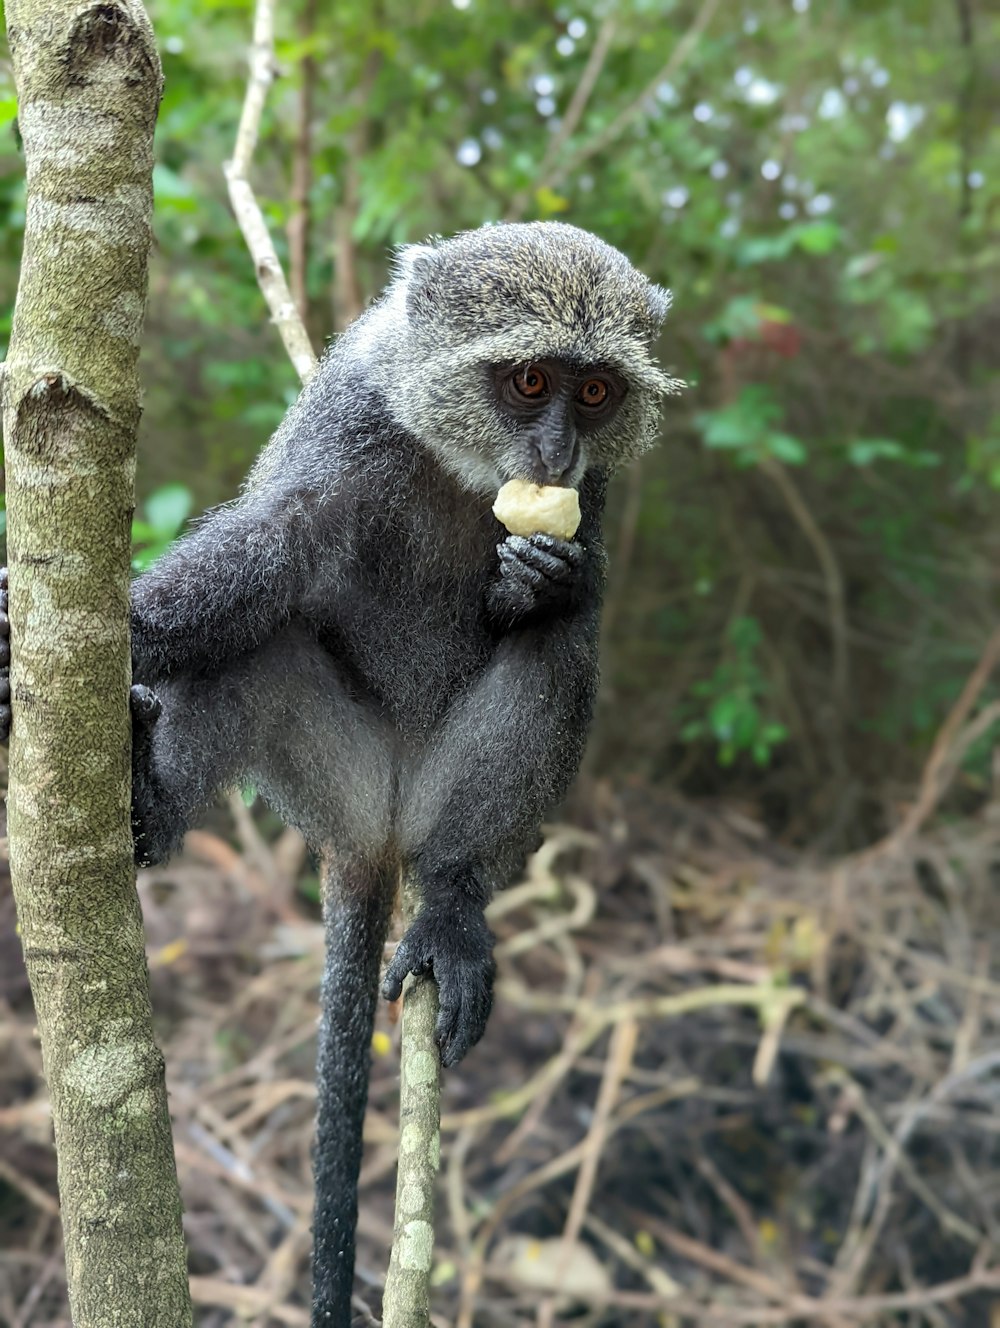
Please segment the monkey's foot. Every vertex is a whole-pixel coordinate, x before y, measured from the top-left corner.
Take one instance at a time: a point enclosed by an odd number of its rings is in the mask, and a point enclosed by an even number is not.
[[[502,623],[515,623],[538,613],[555,613],[570,607],[577,591],[585,552],[579,543],[560,539],[546,534],[536,534],[529,537],[511,535],[497,547],[500,563],[500,580],[491,587],[490,607]]]
[[[495,964],[492,954],[494,939],[479,907],[464,900],[457,904],[450,900],[448,907],[425,905],[400,943],[386,973],[382,989],[386,1000],[399,999],[406,974],[432,974],[438,986],[440,1007],[436,1031],[443,1066],[456,1065],[482,1037],[491,1008]]]

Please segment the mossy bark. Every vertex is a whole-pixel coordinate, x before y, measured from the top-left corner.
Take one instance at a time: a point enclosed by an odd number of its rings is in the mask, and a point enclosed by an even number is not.
[[[2,392],[8,489],[13,732],[10,753],[9,823],[11,872],[52,1106],[71,1310],[75,1328],[181,1328],[191,1322],[179,1193],[172,1150],[162,1057],[154,1042],[141,916],[134,881],[130,825],[128,581],[136,431],[140,412],[137,357],[145,303],[152,214],[152,139],[162,80],[151,26],[138,0],[6,0],[27,175],[26,227],[20,283]]]
[[[433,1262],[435,1189],[440,1156],[440,1056],[434,1036],[439,1006],[436,982],[430,977],[410,979],[404,996],[401,1047],[400,1136],[393,1242],[383,1301],[382,1328],[427,1328],[429,1321],[430,1276]],[[420,907],[415,881],[406,881],[403,890],[404,920],[408,926]]]

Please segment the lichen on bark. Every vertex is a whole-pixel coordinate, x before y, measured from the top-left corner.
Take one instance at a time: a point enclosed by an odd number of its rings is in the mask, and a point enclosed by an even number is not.
[[[431,976],[410,979],[404,995],[401,1047],[400,1137],[393,1242],[383,1301],[382,1328],[428,1328],[429,1316],[430,1277],[433,1259],[435,1190],[440,1157],[440,1060],[435,1034],[439,1003],[436,984]],[[403,886],[404,918],[409,925],[420,907],[416,883],[409,879]]]
[[[139,395],[137,360],[145,304],[152,215],[152,140],[162,80],[152,29],[139,0],[7,0],[6,11],[27,177],[24,253],[2,394],[6,453],[13,711],[8,809],[12,879],[52,1107],[71,1310],[75,1328],[177,1328],[191,1323],[179,1194],[172,1151],[162,1057],[154,1041],[141,919],[132,863],[130,824],[128,577]]]

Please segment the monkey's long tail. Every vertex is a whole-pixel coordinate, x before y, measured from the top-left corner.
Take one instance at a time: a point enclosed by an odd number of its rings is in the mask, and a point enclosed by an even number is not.
[[[317,1135],[314,1162],[315,1184],[312,1328],[350,1328],[358,1197],[357,1190],[362,1151],[362,1130],[368,1092],[371,1041],[378,990],[379,969],[397,884],[394,867],[355,858],[347,862],[327,863],[324,878],[325,963],[321,993],[321,1016],[317,1072]]]

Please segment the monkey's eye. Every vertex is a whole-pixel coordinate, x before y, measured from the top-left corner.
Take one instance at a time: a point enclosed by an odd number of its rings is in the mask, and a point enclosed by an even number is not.
[[[519,394],[528,398],[538,398],[546,394],[548,387],[548,382],[546,376],[540,369],[533,365],[529,365],[513,376],[513,384]]]
[[[609,385],[604,379],[593,378],[586,381],[582,386],[578,394],[578,398],[583,405],[590,407],[598,407],[605,403],[609,395]]]

